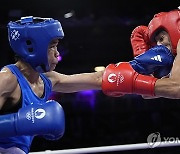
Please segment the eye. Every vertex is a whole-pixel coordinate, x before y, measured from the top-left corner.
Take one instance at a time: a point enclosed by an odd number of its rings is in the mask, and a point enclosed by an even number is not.
[[[158,42],[163,42],[164,40],[164,38],[165,36],[161,34],[161,35],[158,36],[157,39]]]
[[[49,48],[51,50],[56,50],[57,48],[57,46],[55,45],[50,45]]]
[[[164,38],[162,35],[159,39],[160,43],[161,42],[165,39]]]

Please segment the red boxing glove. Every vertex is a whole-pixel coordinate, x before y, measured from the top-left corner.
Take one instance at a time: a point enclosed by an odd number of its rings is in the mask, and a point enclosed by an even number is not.
[[[153,96],[155,95],[154,92],[155,83],[157,79],[151,76],[148,76],[137,73],[131,66],[129,63],[130,62],[120,62],[122,63],[114,64],[109,64],[106,68],[103,75],[102,82],[102,90],[106,95],[115,97],[120,96],[121,96],[124,94],[138,94],[142,95]]]
[[[135,57],[143,53],[149,49],[151,48],[151,46],[148,34],[148,28],[149,27],[145,26],[142,25],[137,27],[132,31],[130,39],[133,51],[134,57]]]

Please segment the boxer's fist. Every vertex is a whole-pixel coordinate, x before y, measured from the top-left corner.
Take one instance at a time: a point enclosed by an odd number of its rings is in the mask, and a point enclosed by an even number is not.
[[[154,96],[154,89],[155,83],[157,79],[151,76],[148,76],[142,75],[136,72],[132,67],[129,62],[120,62],[122,63],[114,64],[109,64],[106,68],[103,75],[102,82],[102,90],[104,93],[105,94],[109,96],[115,96],[125,94],[137,94],[150,96]]]
[[[9,114],[0,116],[0,138],[3,137],[8,137],[24,135],[28,135],[32,136],[37,135],[47,135],[47,138],[54,139],[62,137],[64,133],[65,129],[65,119],[64,112],[62,106],[57,102],[52,100],[42,104],[34,104],[26,106],[27,107],[22,108],[16,113]]]
[[[153,76],[157,78],[161,78],[168,75],[170,72],[173,64],[174,58],[173,54],[172,53],[169,49],[162,45],[158,45],[150,49],[144,53],[137,56],[131,61],[130,62],[131,65],[135,71],[141,74],[148,75],[152,74]]]
[[[130,39],[133,51],[134,57],[135,57],[143,53],[149,49],[151,48],[151,46],[148,34],[148,28],[149,27],[145,26],[142,25],[137,27],[132,31]]]

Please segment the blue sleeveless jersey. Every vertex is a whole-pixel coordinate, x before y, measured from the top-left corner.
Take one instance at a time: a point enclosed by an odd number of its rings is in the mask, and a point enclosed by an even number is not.
[[[52,89],[52,85],[50,80],[43,74],[40,74],[40,76],[44,83],[44,93],[42,98],[39,98],[32,90],[30,86],[27,81],[23,75],[15,65],[12,64],[10,65],[5,66],[8,67],[11,71],[17,78],[19,85],[21,89],[21,94],[22,108],[32,103],[34,104],[38,102],[39,103],[45,103],[48,99],[50,95]],[[30,147],[34,136],[19,136],[15,137],[1,138],[0,143],[0,147],[5,148],[14,147],[12,146],[17,147],[21,149],[26,153],[27,153],[30,151]]]

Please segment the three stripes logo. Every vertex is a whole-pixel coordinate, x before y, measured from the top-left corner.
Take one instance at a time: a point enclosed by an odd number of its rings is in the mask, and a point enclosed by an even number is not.
[[[157,61],[162,62],[161,56],[159,55],[153,57],[150,59]]]

